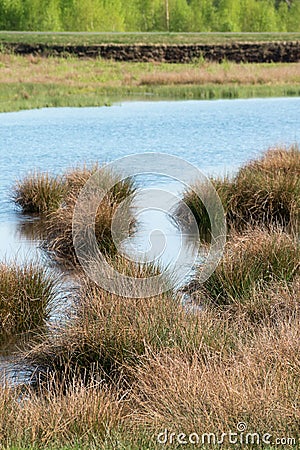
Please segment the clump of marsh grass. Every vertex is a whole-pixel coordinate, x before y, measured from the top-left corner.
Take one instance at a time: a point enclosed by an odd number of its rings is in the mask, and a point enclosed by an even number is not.
[[[260,159],[252,161],[240,169],[234,181],[235,191],[230,201],[228,212],[230,219],[237,226],[244,224],[251,224],[278,225],[286,228],[299,225],[300,213],[300,152],[299,148],[293,145],[289,149],[281,148],[269,149]]]
[[[290,283],[300,272],[300,245],[298,239],[278,229],[271,231],[259,229],[250,230],[241,234],[235,233],[227,244],[225,252],[219,265],[209,279],[197,287],[197,276],[194,285],[194,289],[198,290],[197,296],[200,301],[213,303],[213,305],[224,306],[243,304],[249,300],[255,291],[265,289],[267,285],[277,282]],[[201,273],[201,266],[199,270]]]
[[[250,226],[280,226],[287,230],[299,230],[300,216],[300,150],[296,145],[289,148],[278,148],[270,149],[259,159],[250,162],[240,169],[234,179],[215,179],[211,180],[221,200],[226,214],[227,224],[230,228],[242,230]],[[210,233],[211,227],[207,212],[202,202],[198,197],[197,192],[203,195],[203,186],[195,184],[194,190],[190,188],[185,191],[183,199],[194,215],[204,239]]]
[[[52,176],[47,173],[36,172],[25,177],[23,180],[17,181],[13,189],[12,197],[14,202],[21,208],[22,212],[34,214],[34,213],[43,214],[58,208],[66,193],[66,186],[61,177]]]
[[[77,197],[72,194],[69,195],[65,204],[61,206],[55,211],[48,215],[46,227],[46,235],[43,243],[43,247],[51,257],[55,261],[64,265],[77,266],[77,258],[73,243],[73,216],[76,203]],[[95,236],[100,250],[105,253],[114,254],[116,250],[111,233],[111,229],[112,219],[117,206],[111,199],[107,198],[101,202],[98,208],[95,220]]]
[[[0,267],[0,340],[18,333],[25,332],[36,329],[44,325],[49,317],[55,296],[55,290],[57,283],[44,267],[33,263],[27,263],[21,266],[15,264],[8,265],[1,262]]]
[[[186,205],[194,217],[198,226],[200,234],[200,237],[206,241],[210,241],[211,226],[210,222],[210,218],[203,202],[212,205],[215,199],[212,195],[211,188],[204,183],[198,182],[192,188],[188,188],[184,193],[183,197],[183,201]],[[228,208],[229,197],[233,187],[232,181],[227,178],[221,179],[217,178],[211,180],[212,183],[221,201],[225,215]],[[186,213],[186,208],[179,207],[176,212],[177,217],[186,228],[190,228],[190,220]],[[213,217],[213,220],[222,220],[225,218],[223,217]]]
[[[132,393],[133,411],[131,418],[132,429],[142,425],[153,433],[164,432],[167,428],[170,436],[170,432],[183,433],[198,433],[200,437],[204,433],[217,433],[219,438],[227,429],[236,431],[238,422],[244,422],[248,425],[246,432],[264,434],[273,430],[282,435],[287,432],[297,440],[299,436],[298,418],[299,412],[296,405],[300,400],[299,396],[300,344],[299,319],[290,322],[280,321],[276,327],[263,326],[245,340],[239,339],[240,344],[232,355],[226,359],[217,355],[204,361],[196,352],[192,356],[180,351],[167,349],[155,354],[149,355],[135,368],[136,380]]]
[[[35,173],[18,182],[14,188],[13,195],[14,202],[21,207],[23,212],[32,213],[38,213],[44,215],[43,219],[40,223],[44,240],[43,246],[55,260],[68,264],[74,265],[77,261],[73,244],[72,228],[74,211],[79,194],[87,182],[100,168],[97,163],[89,167],[85,165],[68,170],[60,176],[52,176],[48,174]],[[119,204],[129,197],[128,202],[132,201],[136,188],[133,179],[129,178],[118,181],[118,175],[103,167],[100,175],[94,180],[93,189],[103,189],[108,191],[97,209],[95,233],[100,250],[111,254],[116,251],[111,232],[112,219]],[[130,217],[132,232],[134,221],[133,216]]]
[[[72,169],[68,169],[64,174],[55,176],[48,173],[36,172],[30,174],[21,180],[17,181],[12,191],[12,199],[21,209],[25,213],[31,213],[46,214],[54,211],[64,203],[69,195],[78,196],[81,190],[91,176],[97,172],[100,168],[99,164],[95,163],[89,167],[85,164],[81,167],[79,166]],[[114,199],[120,202],[130,195],[134,192],[133,180],[126,179],[115,183],[111,191]],[[99,187],[104,187],[113,181],[117,181],[117,176],[108,170],[102,172],[102,178],[99,182]]]
[[[79,448],[100,448],[109,438],[114,429],[120,426],[127,412],[126,401],[121,399],[115,389],[108,388],[94,379],[87,385],[78,382],[74,384],[70,383],[63,391],[54,381],[50,388],[42,394],[34,391],[29,387],[15,388],[4,386],[0,386],[0,441],[3,448],[60,448],[64,447]]]
[[[70,193],[78,195],[83,186],[88,180],[99,168],[98,164],[94,164],[90,168],[85,165],[67,171],[63,174],[59,176],[55,176],[48,173],[36,172],[30,174],[23,179],[18,181],[13,188],[12,197],[14,201],[21,209],[25,213],[31,213],[46,214],[56,210]]]
[[[44,247],[55,260],[64,264],[77,265],[77,258],[73,243],[74,212],[78,198],[79,192],[91,175],[89,169],[71,171],[66,177],[66,181],[69,193],[65,198],[63,204],[57,209],[48,215],[46,226],[46,236],[44,242]],[[117,176],[109,172],[102,172],[101,179],[97,180],[97,188],[100,187],[113,186],[104,197],[97,207],[95,218],[95,235],[100,251],[111,255],[116,253],[116,248],[112,234],[112,222],[116,211],[121,202],[126,200],[128,205],[125,222],[125,210],[123,213],[122,222],[130,223],[129,232],[133,231],[135,222],[130,205],[135,192],[135,186],[132,179],[126,179],[115,183]],[[92,193],[87,200],[89,202],[97,201],[96,196]],[[93,221],[86,211],[86,221]],[[90,245],[88,236],[84,245]]]
[[[36,368],[34,377],[39,383],[47,380],[53,373],[63,384],[74,377],[86,380],[95,375],[106,380],[115,380],[123,377],[126,383],[130,382],[126,365],[134,367],[138,363],[140,355],[145,355],[150,350],[156,352],[165,347],[178,347],[188,352],[205,347],[207,352],[217,349],[224,353],[230,345],[231,339],[227,336],[226,322],[217,319],[212,327],[213,319],[208,320],[209,313],[204,319],[199,313],[191,313],[183,306],[179,297],[175,296],[170,292],[146,298],[130,298],[106,292],[93,283],[89,282],[82,288],[75,309],[75,318],[55,335],[50,335],[41,343],[34,347],[24,356],[31,366]],[[123,273],[140,278],[155,273],[156,269],[128,263],[123,260],[119,265],[123,265]]]

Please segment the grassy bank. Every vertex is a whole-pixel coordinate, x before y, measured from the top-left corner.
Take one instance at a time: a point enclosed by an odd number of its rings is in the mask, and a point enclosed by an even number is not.
[[[300,63],[280,64],[238,64],[226,62],[220,63],[209,63],[200,59],[191,64],[144,63],[117,62],[101,60],[77,59],[73,57],[63,58],[44,58],[40,57],[7,55],[2,53],[0,57],[0,112],[44,107],[69,106],[100,106],[120,100],[133,99],[200,99],[281,96],[300,96]]]
[[[21,32],[0,31],[0,43],[16,43],[37,44],[41,43],[45,44],[70,45],[91,45],[108,43],[123,44],[134,44],[138,43],[151,44],[210,44],[240,42],[259,42],[282,41],[295,41],[300,40],[300,32],[281,33],[279,32],[229,33],[223,32],[200,33],[192,32],[186,33],[150,32],[117,32],[113,33],[105,32],[57,32],[53,33],[41,32]]]

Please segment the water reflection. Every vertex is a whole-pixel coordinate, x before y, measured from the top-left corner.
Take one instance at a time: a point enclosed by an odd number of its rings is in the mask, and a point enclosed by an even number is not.
[[[38,261],[41,259],[42,253],[38,246],[39,241],[32,236],[33,240],[29,236],[23,233],[23,229],[28,231],[31,226],[18,221],[11,221],[9,222],[0,223],[0,261],[4,261],[8,263],[17,260],[18,262],[33,261]]]

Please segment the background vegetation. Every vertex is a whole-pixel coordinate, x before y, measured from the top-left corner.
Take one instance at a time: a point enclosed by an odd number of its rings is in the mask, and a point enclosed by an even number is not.
[[[133,31],[208,32],[218,31],[225,32],[266,32],[270,31],[287,32],[300,31],[300,0],[129,0],[62,0],[0,0],[0,29],[7,30],[72,31]]]

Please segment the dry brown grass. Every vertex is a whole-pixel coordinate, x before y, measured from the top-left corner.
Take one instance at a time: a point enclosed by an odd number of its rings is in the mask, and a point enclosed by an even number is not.
[[[232,311],[243,310],[248,313],[248,318],[256,321],[265,318],[265,310],[268,299],[267,291],[272,283],[281,283],[287,286],[300,275],[300,247],[298,239],[280,230],[276,229],[271,232],[259,229],[250,230],[242,234],[234,233],[226,246],[224,254],[219,264],[211,277],[202,284],[197,284],[197,274],[190,287],[194,292],[194,299],[201,304],[208,304]],[[201,275],[201,265],[198,269]]]
[[[299,233],[300,219],[300,151],[297,144],[288,148],[282,147],[272,148],[263,154],[261,158],[251,161],[243,166],[233,179],[211,179],[219,196],[224,208],[228,227],[240,231],[251,226],[256,227],[260,226],[264,228],[278,226],[283,227],[286,231]],[[211,227],[208,215],[200,196],[206,194],[203,185],[196,183],[194,189],[188,188],[184,194],[184,201],[193,213],[203,237],[209,236]],[[186,220],[177,212],[183,222]]]
[[[62,392],[57,385],[42,395],[35,393],[29,388],[20,394],[20,390],[7,387],[0,387],[0,441],[2,448],[30,448],[36,445],[36,448],[60,448],[65,445],[91,448],[91,446],[104,441],[114,427],[119,426],[126,411],[126,402],[119,399],[115,391],[107,388],[95,380],[86,387],[79,383],[69,385],[67,390]]]
[[[211,84],[236,84],[240,85],[244,84],[248,85],[265,84],[300,83],[300,64],[284,65],[279,66],[271,65],[240,64],[230,63],[217,64],[205,62],[198,67],[191,67],[171,72],[157,69],[148,74],[141,75],[137,84],[146,85],[185,85],[194,84],[198,85]]]
[[[300,417],[298,405],[300,400],[299,380],[300,372],[300,335],[299,320],[288,323],[281,322],[276,328],[266,326],[257,331],[256,335],[245,343],[241,343],[236,353],[226,360],[216,356],[204,362],[196,352],[192,357],[181,352],[168,350],[147,357],[142,364],[136,368],[137,379],[133,395],[134,400],[133,427],[140,425],[146,426],[156,433],[166,428],[170,431],[189,433],[218,433],[236,431],[237,424],[241,421],[246,422],[249,432],[270,433],[274,435],[288,435],[299,439],[299,423]]]

